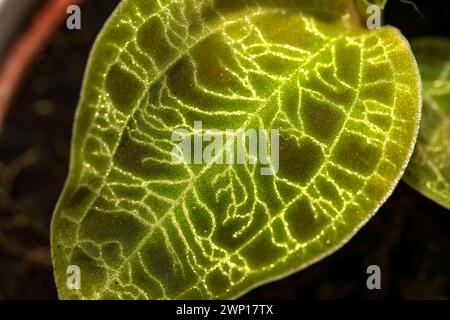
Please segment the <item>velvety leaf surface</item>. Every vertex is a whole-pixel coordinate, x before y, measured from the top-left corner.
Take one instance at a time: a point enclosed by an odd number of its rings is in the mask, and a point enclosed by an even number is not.
[[[231,0],[134,1],[124,0],[99,37],[91,56],[75,124],[70,174],[54,215],[52,229],[52,252],[60,298],[174,299],[179,298],[234,298],[256,286],[304,268],[339,248],[369,219],[390,194],[400,178],[412,152],[417,133],[420,110],[420,82],[416,65],[407,42],[397,30],[391,27],[369,31],[358,17],[354,2],[347,0],[259,1]],[[194,121],[202,121],[203,128],[230,129],[279,129],[279,171],[274,175],[260,175],[260,165],[173,165],[171,135],[176,128],[184,128],[192,133]],[[71,264],[81,268],[81,290],[71,290],[66,287],[66,269]]]
[[[420,132],[416,149],[406,172],[404,179],[408,184],[436,202],[450,209],[450,40],[430,37],[418,39],[413,42],[413,50],[417,58],[423,82],[423,112]]]

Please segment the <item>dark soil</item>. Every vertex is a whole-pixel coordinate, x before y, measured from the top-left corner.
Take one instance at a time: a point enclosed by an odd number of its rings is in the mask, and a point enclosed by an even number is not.
[[[119,0],[99,1],[87,0],[82,7],[82,31],[69,31],[62,26],[44,52],[37,57],[13,104],[0,140],[0,299],[57,299],[53,278],[49,250],[49,225],[52,212],[63,185],[67,173],[72,122],[88,54],[96,35]],[[336,253],[307,269],[280,281],[263,286],[246,295],[243,299],[337,299],[346,298],[369,299],[450,299],[450,212],[435,204],[401,183],[391,198],[368,224],[346,245]],[[390,0],[386,13],[386,22],[396,26],[410,39],[420,35],[438,35],[449,36],[447,15],[450,11],[449,1],[434,0],[415,1],[425,18],[416,13],[412,7],[397,0]],[[369,291],[366,287],[366,268],[373,264],[380,265],[382,273],[382,290]]]

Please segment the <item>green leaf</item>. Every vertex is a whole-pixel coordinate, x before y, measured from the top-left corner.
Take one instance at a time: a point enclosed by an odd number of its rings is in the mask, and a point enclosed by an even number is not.
[[[370,31],[365,28],[352,1],[225,0],[139,1],[124,0],[117,9],[99,36],[90,58],[75,124],[70,174],[56,209],[52,224],[52,253],[60,298],[121,299],[235,298],[254,287],[304,268],[337,250],[362,227],[391,193],[402,175],[417,136],[420,110],[420,81],[416,64],[408,43],[398,31],[391,27]],[[202,121],[203,129],[279,129],[279,171],[274,175],[260,175],[261,165],[240,164],[174,165],[171,159],[172,135],[175,129],[185,128],[193,133],[194,121]],[[81,290],[71,290],[66,285],[69,265],[79,266],[81,271]]]
[[[413,50],[417,58],[423,82],[423,109],[422,122],[416,149],[406,172],[404,179],[409,185],[431,199],[450,210],[450,39],[427,37],[418,39],[413,42]]]

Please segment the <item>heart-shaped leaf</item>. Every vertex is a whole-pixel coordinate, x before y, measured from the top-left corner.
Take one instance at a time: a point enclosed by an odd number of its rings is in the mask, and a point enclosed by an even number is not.
[[[423,109],[422,122],[416,149],[406,172],[404,179],[408,184],[426,196],[447,208],[450,209],[450,39],[427,37],[418,39],[413,42],[413,50],[418,62],[423,82]]]
[[[262,283],[279,278],[306,267],[335,251],[352,237],[388,197],[399,180],[412,152],[418,129],[420,109],[420,81],[416,64],[407,42],[395,28],[368,30],[353,0],[157,0],[124,0],[112,16],[99,37],[91,55],[75,124],[70,174],[54,215],[52,229],[52,253],[60,298],[168,299],[187,298],[234,298]],[[259,142],[270,136],[271,160],[265,165],[245,148],[246,155],[242,164],[226,152],[233,141],[206,147],[203,152],[214,150],[212,162],[204,162],[194,143],[194,164],[188,164],[187,158],[174,158],[174,150],[181,150],[174,136],[202,142],[205,132],[213,129],[225,140],[230,130],[261,133]],[[246,143],[238,140],[237,147],[246,147]],[[183,150],[185,156],[192,151],[190,147]]]

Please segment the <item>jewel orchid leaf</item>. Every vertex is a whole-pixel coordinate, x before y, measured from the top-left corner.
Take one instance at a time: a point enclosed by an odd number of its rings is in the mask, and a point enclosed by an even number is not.
[[[436,37],[424,37],[413,41],[413,50],[418,62],[422,78],[423,88],[423,113],[421,127],[416,148],[405,175],[404,180],[411,186],[429,198],[450,210],[450,40]]]
[[[304,268],[332,253],[346,243],[368,220],[389,196],[403,174],[417,137],[421,105],[418,69],[408,43],[398,30],[389,26],[369,31],[359,8],[366,1],[336,0],[123,0],[99,35],[90,57],[75,121],[70,172],[52,220],[52,255],[59,296],[63,299],[224,299],[235,298],[255,287]],[[264,166],[263,157],[255,160],[246,139],[236,142],[236,149],[244,147],[244,162],[235,161],[235,141],[226,139],[229,130],[264,133],[260,137],[270,138],[265,147],[272,152],[270,159]],[[194,164],[186,160],[191,148],[182,149],[183,161],[174,161],[174,150],[180,151],[175,132],[184,132],[184,138],[203,142],[207,130],[214,130],[217,135],[209,139],[203,154],[213,154],[213,161],[205,162],[194,145]],[[79,285],[72,285],[73,275],[79,275]]]

